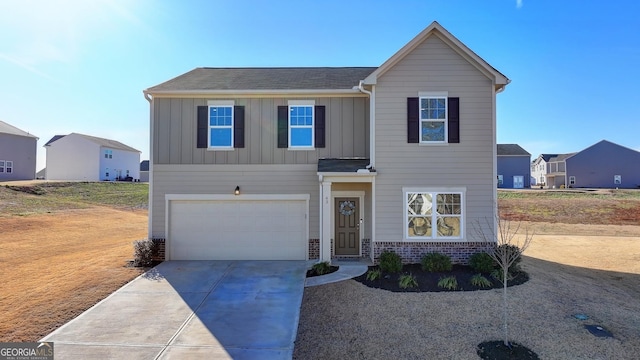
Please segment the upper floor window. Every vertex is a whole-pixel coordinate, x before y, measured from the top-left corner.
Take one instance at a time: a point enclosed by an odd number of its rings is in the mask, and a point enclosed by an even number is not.
[[[420,127],[421,143],[441,143],[445,142],[447,131],[447,97],[420,97]]]
[[[104,152],[104,158],[107,159],[112,159],[113,153],[112,155],[112,150],[106,149]]]
[[[464,215],[464,190],[456,189],[445,189],[441,190],[431,189],[405,189],[404,193],[405,209],[405,239],[410,240],[436,239],[440,240],[453,239],[460,239],[463,233]]]
[[[305,105],[293,103],[292,105],[290,102],[289,109],[289,148],[314,148],[314,105],[312,104]]]
[[[233,148],[233,106],[217,106],[209,105],[209,148]]]

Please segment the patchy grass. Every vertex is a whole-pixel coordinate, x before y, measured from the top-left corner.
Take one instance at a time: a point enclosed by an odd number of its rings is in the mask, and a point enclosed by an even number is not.
[[[124,209],[146,209],[148,204],[148,194],[149,188],[147,183],[113,182],[45,182],[32,185],[16,186],[12,185],[0,186],[0,216],[22,216],[34,214],[50,213],[64,210],[83,209],[98,205]]]

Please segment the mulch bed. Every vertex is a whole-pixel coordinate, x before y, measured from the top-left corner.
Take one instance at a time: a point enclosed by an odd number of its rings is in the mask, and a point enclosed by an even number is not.
[[[319,274],[313,269],[308,270],[306,274],[306,277],[313,277],[317,276],[326,275],[334,272],[338,270],[340,268],[336,266],[330,266],[330,268],[328,272],[323,274]]]
[[[503,341],[487,341],[478,345],[477,353],[482,359],[491,360],[507,360],[511,359],[526,360],[535,360],[539,359],[538,355],[529,349],[521,345],[514,342],[510,342],[511,347],[505,346]]]
[[[492,286],[485,288],[475,286],[471,284],[471,277],[478,273],[468,266],[460,265],[453,265],[452,270],[447,272],[427,272],[422,270],[420,264],[405,264],[401,272],[396,274],[389,274],[383,273],[379,279],[371,281],[367,279],[367,273],[355,278],[355,280],[369,287],[382,289],[394,292],[431,292],[454,291],[472,291],[502,288],[503,286],[501,282],[493,278],[488,274],[482,274],[491,282]],[[417,281],[418,286],[413,288],[401,288],[399,285],[399,277],[404,274],[412,274]],[[449,290],[437,286],[438,282],[442,277],[455,276],[458,286],[456,290]],[[512,280],[508,281],[508,286],[519,285],[529,280],[529,275],[522,271],[515,274]],[[376,269],[379,267],[369,267],[369,270]]]

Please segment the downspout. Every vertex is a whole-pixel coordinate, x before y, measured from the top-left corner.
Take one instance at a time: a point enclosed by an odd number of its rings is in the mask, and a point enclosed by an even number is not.
[[[153,145],[154,134],[154,106],[153,97],[145,90],[143,92],[145,99],[149,102],[150,106],[150,124],[149,151],[150,149],[149,158],[149,178],[148,213],[148,240],[152,240],[153,236],[152,230],[153,208],[153,175],[154,177],[153,166],[154,161],[153,159],[154,143]]]
[[[369,137],[370,145],[370,160],[369,164],[366,168],[375,170],[375,88],[376,87],[372,86],[372,91],[364,90],[363,84],[363,80],[359,81],[358,89],[359,91],[368,95],[370,100],[370,133]]]

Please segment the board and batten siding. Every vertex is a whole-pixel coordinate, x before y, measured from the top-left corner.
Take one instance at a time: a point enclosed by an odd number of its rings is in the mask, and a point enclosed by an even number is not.
[[[158,97],[154,99],[153,154],[154,164],[317,164],[318,158],[359,157],[369,157],[369,99],[363,95],[358,97],[276,98],[224,98],[228,100],[234,100],[236,106],[245,106],[245,147],[231,150],[221,150],[213,151],[197,147],[196,139],[197,125],[197,107],[207,105],[207,98],[168,98]],[[325,106],[325,117],[326,147],[312,150],[290,150],[277,147],[277,106],[287,106],[289,100],[314,100],[316,106]]]
[[[471,226],[478,220],[485,222],[492,219],[496,192],[494,185],[495,171],[494,167],[495,131],[493,118],[494,106],[494,85],[490,79],[437,36],[430,36],[379,78],[376,87],[376,147],[375,151],[378,174],[376,178],[376,242],[403,241],[405,221],[405,201],[402,187],[447,188],[466,188],[466,220],[464,227],[465,241],[477,241]],[[460,104],[460,143],[436,145],[411,144],[407,142],[407,98],[416,96],[421,92],[448,92],[448,97],[458,97]]]
[[[232,194],[238,185],[242,194],[309,194],[309,238],[319,238],[319,188],[316,164],[306,164],[304,165],[159,165],[154,166],[152,210],[152,238],[165,238],[165,194]]]

